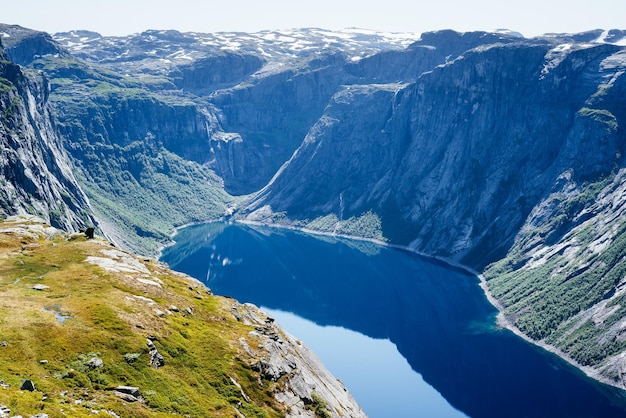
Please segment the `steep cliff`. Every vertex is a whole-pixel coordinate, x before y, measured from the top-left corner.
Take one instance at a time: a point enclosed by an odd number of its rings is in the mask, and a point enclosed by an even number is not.
[[[620,334],[622,263],[626,253],[620,242],[622,169],[624,165],[624,70],[626,63],[623,46],[547,37],[531,40],[487,43],[462,53],[459,57],[422,74],[414,83],[348,86],[336,94],[320,120],[310,129],[302,146],[247,207],[248,219],[264,222],[276,222],[340,233],[365,230],[365,235],[408,246],[413,250],[455,261],[480,270],[494,261],[501,260],[486,271],[487,285],[504,304],[508,318],[531,338],[554,344],[581,364],[593,366],[616,384],[624,386],[616,355],[623,350]]]
[[[345,56],[335,53],[321,53],[311,58],[302,59],[291,68],[283,69],[278,73],[266,75],[240,86],[216,92],[211,96],[211,100],[221,111],[222,128],[227,132],[237,132],[237,140],[218,141],[213,140],[217,163],[217,171],[225,181],[226,189],[236,194],[246,194],[257,191],[265,185],[280,167],[300,145],[309,128],[321,115],[329,100],[339,87],[348,77],[344,70]]]
[[[240,200],[232,196],[255,192],[264,185],[300,144],[307,130],[319,117],[329,99],[347,76],[342,69],[346,59],[340,52],[350,46],[352,55],[360,56],[409,42],[373,34],[340,34],[319,30],[307,30],[286,34],[201,34],[170,31],[149,31],[127,37],[106,38],[92,32],[78,31],[41,38],[41,33],[14,26],[3,25],[1,29],[14,54],[30,67],[45,72],[51,84],[50,100],[68,151],[78,169],[77,175],[108,235],[124,246],[143,253],[156,254],[175,226],[219,218]],[[330,51],[319,55],[322,46]]]
[[[3,32],[9,35],[10,52],[19,56],[31,67],[49,77],[51,88],[49,99],[59,133],[76,169],[76,177],[89,198],[103,230],[118,244],[141,253],[155,255],[159,246],[167,242],[174,227],[191,222],[200,222],[222,216],[233,199],[224,191],[223,182],[210,167],[213,158],[208,137],[215,119],[207,102],[191,100],[170,81],[154,77],[143,79],[115,73],[96,65],[89,65],[73,57],[49,37],[45,39],[61,52],[47,53],[53,48],[32,40],[40,37],[38,32],[6,25]]]
[[[37,214],[53,225],[68,230],[76,230],[81,227],[96,225],[89,202],[79,186],[72,171],[72,165],[64,149],[51,116],[47,79],[41,74],[23,70],[20,66],[10,61],[0,47],[0,145],[2,149],[0,156],[0,215],[4,217],[9,215],[26,213]]]

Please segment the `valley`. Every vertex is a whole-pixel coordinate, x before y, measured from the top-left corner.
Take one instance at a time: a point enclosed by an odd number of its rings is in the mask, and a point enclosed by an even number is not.
[[[118,246],[149,257],[157,257],[177,227],[221,219],[234,220],[371,239],[462,265],[484,275],[486,289],[499,303],[507,323],[538,344],[552,347],[597,379],[626,389],[623,356],[626,351],[626,280],[625,211],[626,32],[618,29],[525,38],[509,31],[461,33],[447,30],[417,34],[380,33],[361,30],[327,31],[320,29],[213,34],[149,31],[122,37],[108,37],[86,31],[49,34],[13,25],[0,25],[3,54],[0,70],[0,125],[2,144],[0,213],[3,217],[28,213],[69,232],[89,226]]]

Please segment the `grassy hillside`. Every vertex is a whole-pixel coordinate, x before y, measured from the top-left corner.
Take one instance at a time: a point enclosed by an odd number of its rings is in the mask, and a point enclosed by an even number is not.
[[[20,218],[0,222],[0,394],[0,404],[10,408],[12,415],[30,416],[43,412],[51,416],[91,417],[95,415],[127,417],[214,416],[278,417],[285,415],[286,407],[272,396],[286,381],[282,378],[273,381],[253,368],[266,353],[253,325],[241,320],[241,310],[251,309],[230,299],[215,296],[199,282],[174,272],[154,260],[140,259],[112,247],[108,242],[98,239],[88,240],[82,235],[69,235],[31,220]],[[150,366],[150,340],[163,359],[165,364],[157,368]],[[136,387],[140,392],[130,397],[116,389],[120,386]],[[20,389],[26,379],[34,383],[35,391]]]

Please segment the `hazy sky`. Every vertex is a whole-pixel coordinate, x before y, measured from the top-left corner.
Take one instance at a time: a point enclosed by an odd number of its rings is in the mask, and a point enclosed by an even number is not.
[[[52,33],[77,29],[93,30],[105,35],[124,35],[151,29],[172,29],[203,32],[236,31],[251,32],[268,29],[285,29],[311,27],[338,29],[351,27],[398,32],[421,32],[440,29],[452,29],[463,31],[505,28],[520,32],[527,37],[550,32],[579,32],[596,28],[609,29],[613,28],[626,29],[626,1],[622,0],[430,0],[426,2],[406,0],[221,0],[106,0],[0,0],[0,22],[19,25]]]

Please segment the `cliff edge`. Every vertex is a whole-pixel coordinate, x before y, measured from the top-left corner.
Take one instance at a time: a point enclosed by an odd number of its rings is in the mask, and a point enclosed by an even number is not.
[[[364,413],[346,389],[303,344],[282,331],[274,321],[254,306],[214,295],[201,283],[185,275],[171,271],[163,264],[122,251],[100,238],[88,239],[82,234],[69,234],[47,225],[39,218],[19,216],[0,221],[0,293],[0,319],[3,325],[0,331],[0,404],[5,415],[86,417],[101,413],[116,417],[220,416],[315,417],[365,417]]]

